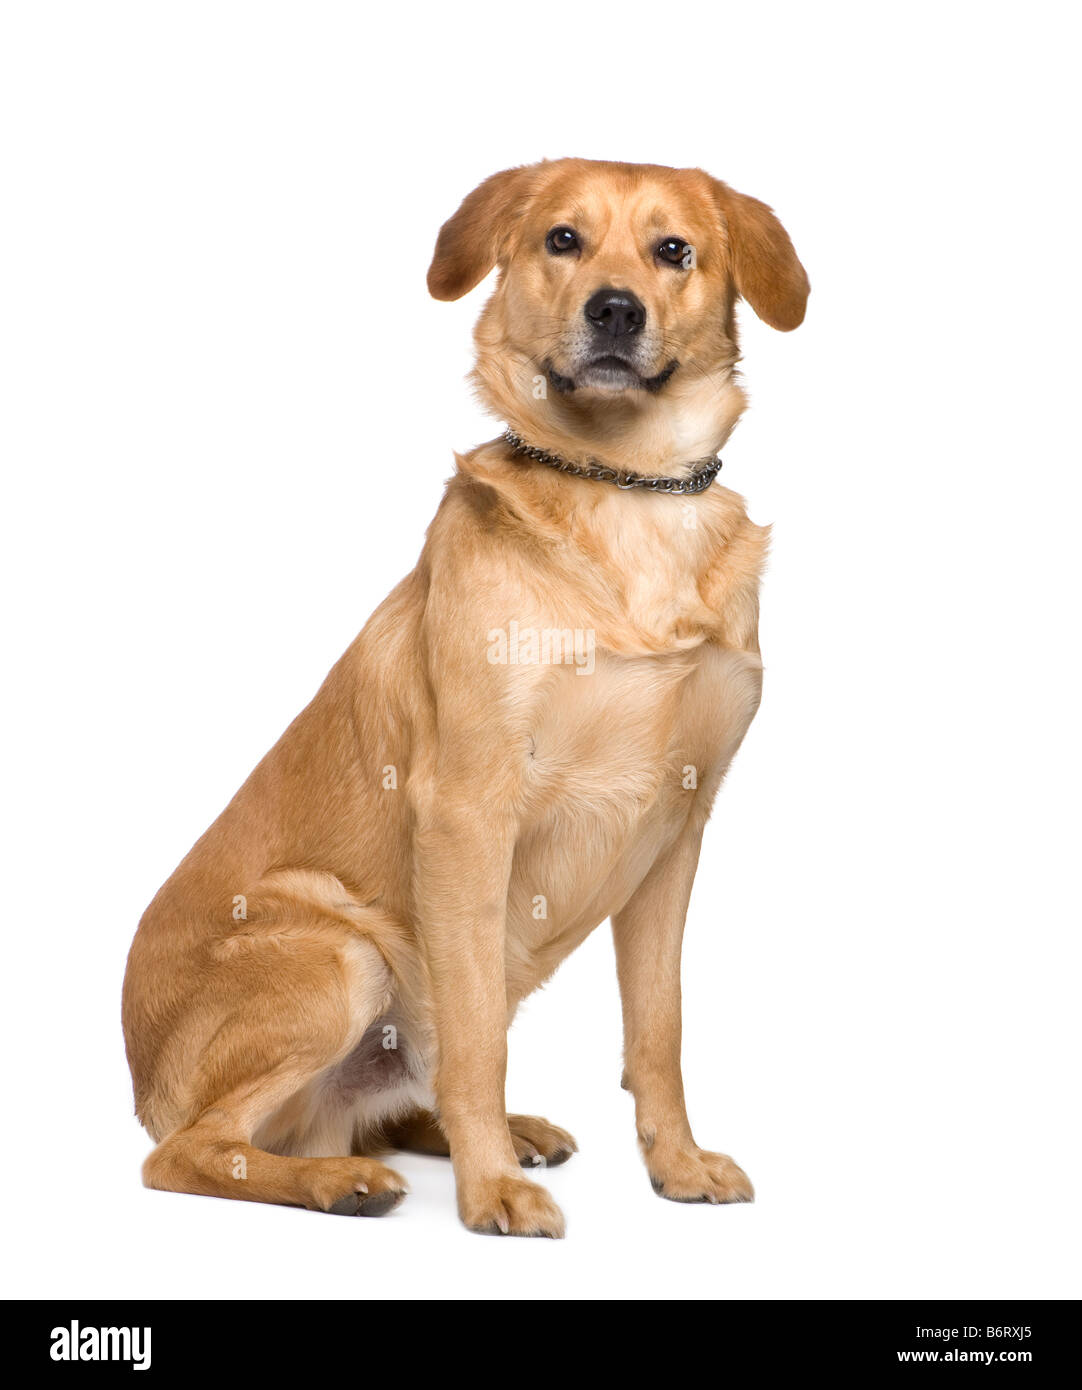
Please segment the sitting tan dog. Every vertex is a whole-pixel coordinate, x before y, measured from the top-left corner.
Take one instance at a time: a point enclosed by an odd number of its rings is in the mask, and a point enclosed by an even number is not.
[[[506,1029],[518,1006],[601,921],[611,918],[624,1017],[626,1086],[634,1095],[638,1135],[654,1190],[678,1202],[749,1202],[752,1184],[730,1157],[699,1148],[688,1126],[681,1075],[680,943],[704,827],[716,792],[759,704],[758,585],[768,534],[748,520],[741,499],[715,482],[718,452],[743,410],[734,309],[741,295],[770,326],[787,331],[802,323],[809,285],[786,233],[769,208],[699,171],[566,159],[504,171],[480,184],[441,230],[427,282],[437,300],[459,299],[499,265],[501,276],[476,329],[478,391],[509,431],[460,458],[415,569],[384,601],[316,695],[155,897],[135,935],[124,984],[123,1019],[138,1116],[158,1144],[143,1168],[149,1187],[373,1216],[393,1208],[406,1184],[374,1155],[393,1148],[451,1155],[461,1218],[474,1231],[561,1236],[563,1215],[521,1166],[563,1162],[577,1147],[569,1134],[544,1120],[505,1113]]]

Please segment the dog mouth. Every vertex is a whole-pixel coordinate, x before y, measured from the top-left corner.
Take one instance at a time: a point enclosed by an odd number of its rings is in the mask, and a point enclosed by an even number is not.
[[[554,390],[564,395],[577,389],[595,389],[612,392],[632,390],[660,391],[681,365],[674,358],[658,374],[646,376],[627,359],[611,352],[591,358],[581,366],[573,377],[558,372],[550,361],[547,365],[547,377]]]

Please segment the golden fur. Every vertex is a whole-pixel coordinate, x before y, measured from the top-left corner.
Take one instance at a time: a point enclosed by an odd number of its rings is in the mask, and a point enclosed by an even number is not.
[[[405,1183],[373,1155],[394,1146],[452,1155],[461,1218],[473,1229],[560,1236],[561,1212],[519,1165],[563,1161],[576,1147],[568,1134],[543,1120],[504,1113],[506,1030],[516,1008],[600,922],[611,917],[624,1013],[626,1076],[650,1179],[663,1196],[686,1201],[750,1201],[750,1182],[729,1157],[699,1149],[687,1123],[680,1072],[680,941],[702,834],[715,793],[759,703],[758,587],[768,534],[748,520],[741,499],[717,483],[696,497],[661,496],[572,477],[518,458],[497,440],[460,457],[415,569],[384,601],[316,695],[155,897],[137,931],[125,978],[123,1018],[138,1115],[157,1143],[143,1170],[150,1187],[377,1215],[400,1200]],[[734,305],[741,294],[767,323],[789,330],[802,320],[808,280],[771,210],[698,171],[563,160],[498,173],[474,191],[440,232],[428,284],[437,299],[464,295],[498,263],[502,274],[478,324],[476,382],[485,402],[529,442],[579,462],[592,459],[645,473],[678,474],[722,447],[742,409]],[[647,314],[636,348],[647,376],[680,362],[661,389],[548,389],[583,346],[583,302],[602,285],[634,292]],[[513,631],[591,633],[590,661],[493,659],[493,641]],[[696,249],[693,269],[659,262],[657,240],[677,235]],[[546,251],[548,229],[566,223],[581,237],[574,256]]]

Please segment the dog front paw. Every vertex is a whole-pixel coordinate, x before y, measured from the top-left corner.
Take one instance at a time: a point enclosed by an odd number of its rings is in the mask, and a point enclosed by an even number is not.
[[[660,1196],[677,1202],[719,1204],[754,1202],[754,1189],[746,1174],[729,1156],[703,1150],[697,1147],[661,1154],[651,1151],[647,1157],[647,1166],[653,1188]]]
[[[548,1192],[517,1172],[513,1174],[504,1173],[459,1184],[459,1210],[462,1221],[471,1230],[479,1233],[562,1238],[565,1232],[565,1223],[562,1213]]]

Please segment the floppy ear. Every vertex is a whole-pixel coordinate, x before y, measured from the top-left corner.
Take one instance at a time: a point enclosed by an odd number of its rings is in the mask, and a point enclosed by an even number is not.
[[[524,211],[537,166],[520,166],[491,175],[466,197],[457,211],[441,228],[427,278],[429,292],[438,300],[456,300],[474,288],[502,258],[509,234]]]
[[[771,209],[761,201],[739,193],[720,181],[713,180],[715,195],[729,231],[734,277],[738,291],[765,323],[784,332],[794,329],[803,322],[810,284],[787,233]]]

